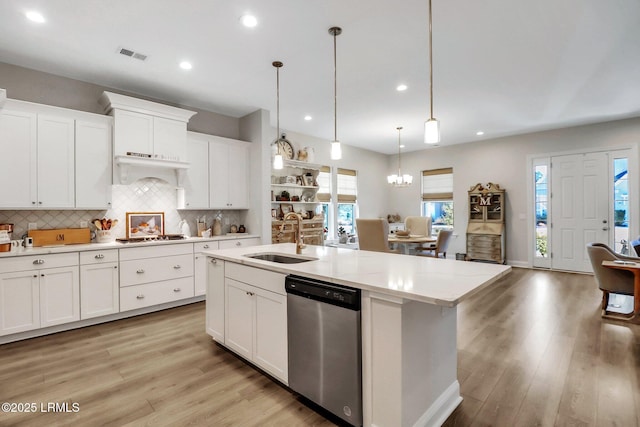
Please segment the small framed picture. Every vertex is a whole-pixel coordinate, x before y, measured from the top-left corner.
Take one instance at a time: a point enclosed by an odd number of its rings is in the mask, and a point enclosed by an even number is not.
[[[164,233],[164,212],[126,212],[126,235],[127,239],[141,237],[163,235]]]
[[[303,175],[303,182],[305,186],[314,186],[314,179],[313,175],[309,174],[305,175]]]
[[[278,216],[278,210],[276,209],[271,209],[271,215],[272,219],[276,219]]]
[[[280,204],[280,208],[283,216],[290,212],[293,212],[293,205],[291,204]]]
[[[306,185],[304,180],[304,176],[302,175],[298,175],[300,176],[297,176],[296,184],[302,186]]]

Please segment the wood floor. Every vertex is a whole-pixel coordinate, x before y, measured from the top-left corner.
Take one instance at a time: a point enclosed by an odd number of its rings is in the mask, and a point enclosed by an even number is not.
[[[204,303],[199,303],[157,313],[0,346],[0,402],[37,403],[37,413],[0,413],[0,426],[108,425],[153,426],[329,426],[333,423],[303,404],[290,392],[211,341],[204,331]],[[512,273],[495,286],[470,298],[459,306],[458,343],[458,374],[464,401],[446,422],[445,426],[640,426],[640,326],[602,320],[599,315],[600,295],[591,276],[521,269],[514,269]],[[40,412],[40,405],[49,402],[79,404],[79,413]]]

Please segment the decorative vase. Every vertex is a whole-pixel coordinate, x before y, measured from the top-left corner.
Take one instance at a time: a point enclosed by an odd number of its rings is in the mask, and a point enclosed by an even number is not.
[[[214,236],[218,236],[222,234],[222,228],[221,221],[219,218],[215,218],[217,219],[214,219],[213,228],[213,234]]]
[[[245,233],[246,231],[245,225],[241,224],[238,229],[238,232],[241,233]]]

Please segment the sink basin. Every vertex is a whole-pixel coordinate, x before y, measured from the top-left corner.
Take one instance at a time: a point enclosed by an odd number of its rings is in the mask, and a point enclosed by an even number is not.
[[[293,264],[307,262],[317,260],[318,258],[299,256],[301,255],[295,255],[280,253],[261,253],[257,254],[249,254],[244,256],[249,258],[267,261],[284,264]]]

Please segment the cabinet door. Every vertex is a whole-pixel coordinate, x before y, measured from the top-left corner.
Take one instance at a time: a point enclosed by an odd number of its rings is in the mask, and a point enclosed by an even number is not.
[[[186,172],[184,180],[185,196],[185,209],[209,209],[209,142],[204,140],[190,139],[187,143],[187,161],[191,164]]]
[[[153,117],[153,153],[162,159],[163,155],[165,159],[179,161],[185,161],[187,157],[186,148],[186,138],[187,126],[185,122],[159,117]]]
[[[249,189],[248,185],[249,181],[248,174],[249,170],[249,153],[247,145],[229,145],[228,150],[229,177],[228,182],[229,186],[228,191],[228,199],[229,207],[235,209],[244,209],[248,208],[248,198]]]
[[[86,265],[80,267],[80,311],[81,319],[86,319],[119,312],[119,287],[117,263],[112,262],[110,263]]]
[[[0,167],[0,182],[5,183],[0,198],[0,208],[22,208],[35,207],[37,203],[37,147],[37,119],[35,114],[8,110],[4,109],[0,113],[0,152],[7,156]]]
[[[62,267],[59,268],[40,270],[40,309],[41,327],[46,327],[74,321],[80,320],[79,272],[77,267]]]
[[[254,312],[255,299],[252,286],[226,278],[225,283],[226,312],[225,319],[225,344],[231,349],[248,360],[252,360],[253,348]]]
[[[107,209],[111,207],[112,161],[111,148],[112,144],[111,133],[111,126],[109,122],[99,122],[75,121],[75,155],[76,185],[75,191],[76,195],[76,208],[82,208]]]
[[[209,199],[211,208],[229,209],[229,200],[228,193],[230,182],[229,155],[228,144],[220,142],[212,141],[209,147],[209,166],[210,170],[209,179],[209,188],[210,194]]]
[[[255,293],[255,312],[254,351],[253,361],[266,371],[287,383],[288,379],[287,316],[287,296],[278,294],[254,287],[251,292]]]
[[[75,131],[75,125],[74,120],[70,119],[42,115],[38,115],[37,160],[38,207],[49,208],[75,208],[75,155],[74,151]]]
[[[206,327],[207,333],[213,337],[213,339],[221,343],[225,343],[225,279],[224,275],[225,265],[224,261],[214,259],[210,258],[206,258],[207,278],[206,315]]]
[[[207,259],[205,255],[199,253],[194,256],[194,295],[205,295],[207,286]]]
[[[114,112],[114,155],[126,155],[127,152],[131,152],[149,154],[153,154],[153,117],[149,115],[115,109]]]
[[[34,272],[7,273],[0,274],[0,335],[6,335],[36,329],[40,327],[39,294],[39,284],[38,275]]]

